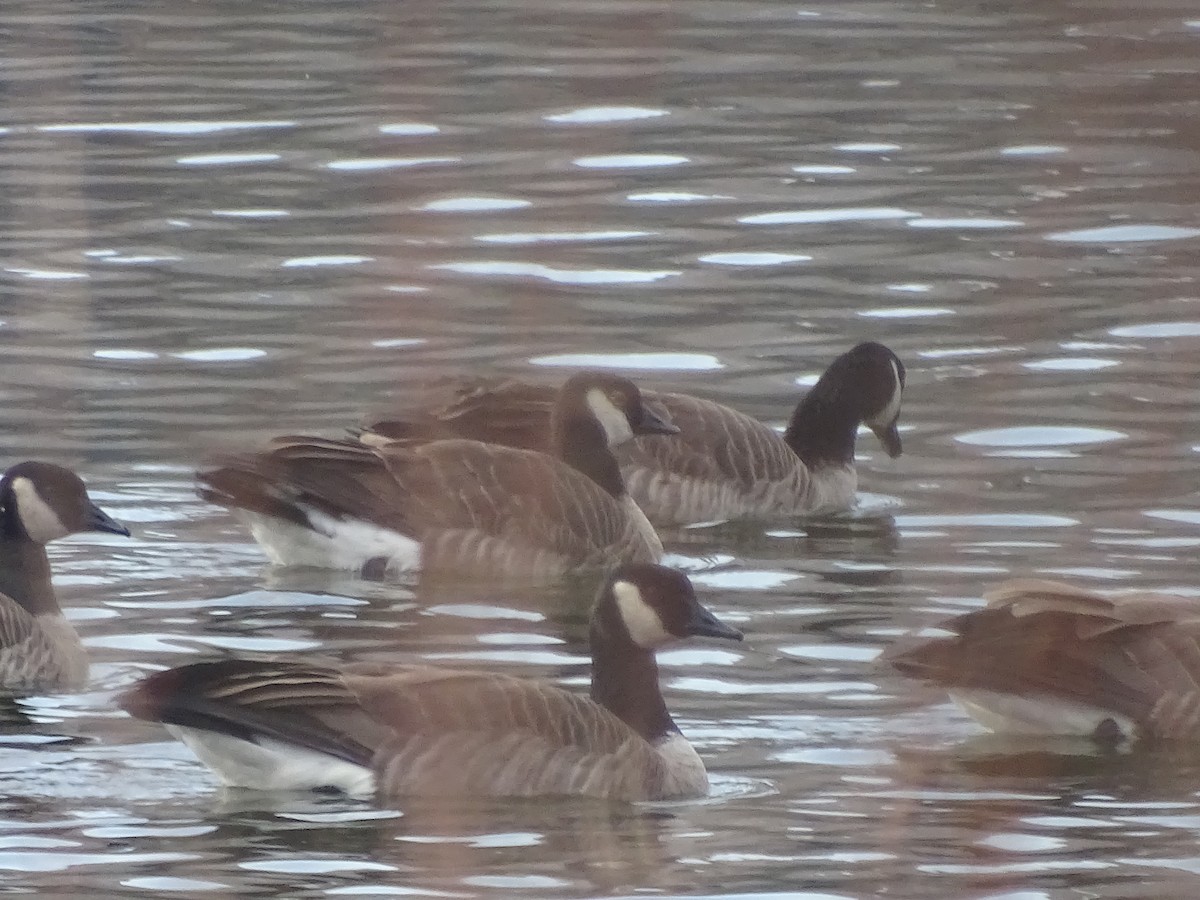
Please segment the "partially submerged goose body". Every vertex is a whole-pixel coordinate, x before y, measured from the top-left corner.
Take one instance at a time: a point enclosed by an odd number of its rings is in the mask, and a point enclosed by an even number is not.
[[[1133,593],[1107,596],[1059,582],[1020,579],[1004,584],[986,596],[987,606],[940,624],[948,636],[908,639],[887,650],[883,658],[901,672],[945,688],[978,721],[997,732],[1086,736],[1105,742],[1140,739],[1200,739],[1200,599],[1152,593]]]

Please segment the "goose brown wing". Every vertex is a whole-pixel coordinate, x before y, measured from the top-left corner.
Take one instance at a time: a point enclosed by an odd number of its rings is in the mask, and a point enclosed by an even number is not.
[[[373,449],[349,440],[331,440],[302,436],[284,436],[273,439],[262,452],[226,456],[197,473],[200,497],[220,505],[243,509],[307,526],[306,505],[337,518],[353,516],[410,534],[413,527],[405,520],[403,498],[385,462]]]
[[[748,491],[761,484],[793,477],[799,462],[779,434],[757,420],[721,404],[683,394],[661,393],[652,396],[667,412],[681,433],[672,437],[637,438],[619,452],[622,464],[660,470],[688,480],[731,482]]]
[[[421,669],[383,676],[347,676],[347,683],[354,689],[366,714],[390,727],[392,738],[378,751],[377,762],[381,792],[394,795],[419,792],[525,795],[554,793],[636,798],[650,796],[665,779],[663,762],[646,741],[606,709],[588,699],[547,684],[499,675]]]
[[[379,438],[414,438],[435,439],[464,438],[518,448],[549,451],[551,412],[558,392],[552,386],[511,379],[481,378],[452,378],[428,386],[412,400],[384,414],[368,419],[363,426],[364,442],[375,442]]]
[[[376,748],[387,738],[386,729],[361,712],[357,699],[336,670],[299,664],[230,659],[213,662],[192,664],[159,672],[147,677],[122,696],[119,704],[134,717],[258,742],[265,738],[318,752],[369,768]]]
[[[884,657],[902,671],[953,689],[977,689],[1028,697],[1049,696],[1109,710],[1143,724],[1148,733],[1169,738],[1200,734],[1200,601],[1149,592],[1107,597],[1064,584],[1037,580],[1009,581],[987,596],[988,605],[942,625],[953,633],[950,637],[904,641],[889,650]]]
[[[7,595],[0,594],[0,691],[21,692],[41,686],[53,686],[65,670],[63,655],[67,649],[52,641],[39,625],[39,620]],[[77,647],[77,652],[82,655],[83,647]],[[63,628],[70,628],[63,622]]]
[[[404,515],[427,543],[439,533],[489,536],[509,543],[548,551],[579,563],[611,557],[646,560],[651,557],[645,542],[622,506],[590,479],[559,460],[542,453],[465,440],[447,440],[409,446],[403,443],[388,444],[377,450],[386,463],[404,505]]]
[[[0,594],[0,653],[7,653],[27,642],[36,630],[35,619],[29,612],[5,594]]]

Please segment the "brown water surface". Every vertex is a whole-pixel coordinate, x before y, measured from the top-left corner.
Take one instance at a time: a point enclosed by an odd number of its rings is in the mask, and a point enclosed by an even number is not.
[[[614,896],[1006,898],[1193,897],[1200,868],[1200,764],[1186,749],[1115,755],[995,743],[940,696],[876,668],[874,657],[896,634],[979,604],[980,591],[1011,574],[1069,577],[1082,585],[1199,590],[1200,319],[1200,11],[1188,0],[1022,4],[741,0],[100,3],[8,0],[0,40],[0,442],[6,462],[39,457],[75,466],[135,538],[75,538],[53,548],[57,587],[95,658],[93,691],[32,702],[33,722],[0,733],[0,890],[52,896]],[[696,530],[668,535],[672,559],[692,573],[709,605],[748,632],[741,646],[694,645],[664,654],[668,701],[710,765],[715,795],[705,802],[621,808],[581,803],[412,804],[394,812],[340,799],[222,794],[182,745],[112,709],[111,694],[147,670],[219,652],[255,651],[478,665],[583,684],[586,595],[371,582],[320,573],[272,572],[240,526],[193,495],[190,471],[202,454],[297,430],[334,434],[423,377],[458,371],[526,373],[608,363],[648,384],[714,396],[775,424],[832,357],[867,337],[888,342],[908,365],[903,458],[890,461],[867,434],[859,444],[864,510],[852,523]]]

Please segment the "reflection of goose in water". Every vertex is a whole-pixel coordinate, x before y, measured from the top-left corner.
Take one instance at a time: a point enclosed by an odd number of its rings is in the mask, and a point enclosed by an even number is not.
[[[851,509],[856,500],[855,440],[858,427],[864,423],[874,432],[892,458],[902,453],[897,425],[905,380],[905,367],[888,347],[867,341],[838,357],[796,406],[784,434],[725,405],[684,394],[645,391],[645,400],[662,408],[681,433],[665,440],[636,439],[617,452],[629,492],[651,521],[661,525],[818,514]],[[551,386],[515,380],[473,378],[448,381],[404,410],[369,419],[360,438],[365,442],[401,437],[466,438],[525,448],[547,450],[548,420],[554,394]]]

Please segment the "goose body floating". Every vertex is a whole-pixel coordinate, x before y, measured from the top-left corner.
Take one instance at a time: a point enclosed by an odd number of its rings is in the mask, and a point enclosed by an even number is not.
[[[52,585],[49,561],[45,547],[49,542],[71,534],[93,531],[129,536],[129,529],[114,520],[92,502],[81,479],[71,470],[52,464],[27,460],[8,469],[0,480],[0,692],[11,694],[80,690],[86,685],[89,668],[86,652],[75,630],[63,614]]]
[[[592,681],[589,697],[547,683],[505,675],[422,666],[345,665],[340,667],[234,659],[187,665],[151,675],[123,696],[122,706],[135,717],[164,724],[228,785],[271,790],[336,789],[355,796],[374,796],[385,802],[412,795],[489,796],[579,795],[625,800],[682,798],[706,795],[709,781],[702,760],[674,723],[660,691],[655,650],[691,635],[740,640],[742,633],[722,623],[698,602],[688,578],[675,570],[647,563],[619,567],[599,593],[591,621]]]
[[[876,434],[891,458],[901,455],[902,444],[897,427],[905,379],[904,364],[884,345],[868,341],[839,356],[798,403],[783,433],[727,406],[685,394],[643,391],[646,402],[664,411],[680,432],[666,439],[638,438],[616,450],[629,495],[654,524],[671,525],[734,519],[756,519],[837,512],[853,508],[856,493],[855,444],[858,426],[864,423]],[[546,450],[554,392],[552,386],[513,379],[466,378],[447,381],[404,411],[373,418],[365,424],[359,439],[368,444],[395,438],[467,438],[516,447]]]
[[[1059,582],[1029,579],[1007,582],[986,596],[987,606],[939,624],[947,636],[907,638],[885,652],[884,659],[901,672],[945,688],[978,722],[996,732],[1084,736],[1106,743],[1143,739],[1200,739],[1200,599],[1153,593],[1104,595]]]
[[[586,372],[570,377],[558,393],[546,426],[551,453],[518,449],[466,439],[405,439],[372,443],[304,437],[279,437],[261,452],[228,457],[198,473],[200,495],[239,514],[274,563],[376,571],[436,570],[458,574],[553,577],[579,567],[608,567],[624,561],[658,561],[663,545],[645,516],[628,495],[612,449],[640,435],[673,434],[677,429],[643,403],[638,388],[626,379],[603,373]]]

